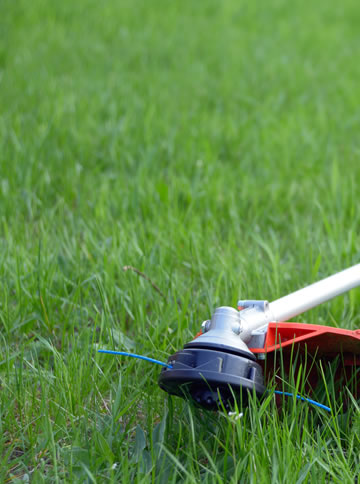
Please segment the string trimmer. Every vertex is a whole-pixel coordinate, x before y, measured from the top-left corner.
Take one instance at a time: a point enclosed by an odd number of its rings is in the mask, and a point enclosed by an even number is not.
[[[360,285],[360,263],[352,267],[304,288],[272,302],[253,300],[239,300],[237,310],[226,306],[217,308],[211,319],[202,323],[201,332],[180,351],[169,357],[167,366],[163,368],[159,377],[159,384],[162,389],[173,395],[192,398],[196,404],[209,409],[216,409],[222,406],[228,409],[236,399],[243,404],[247,402],[249,392],[255,393],[260,397],[266,390],[265,382],[276,372],[280,361],[284,367],[288,369],[293,352],[305,353],[311,358],[330,360],[340,355],[345,372],[360,364],[360,330],[353,331],[325,326],[300,323],[283,322]],[[281,359],[275,357],[281,351]]]

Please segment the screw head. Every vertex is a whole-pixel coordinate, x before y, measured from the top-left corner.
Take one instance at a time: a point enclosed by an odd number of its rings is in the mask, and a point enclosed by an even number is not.
[[[211,320],[207,320],[203,321],[203,322],[201,326],[202,332],[205,333],[210,329]]]

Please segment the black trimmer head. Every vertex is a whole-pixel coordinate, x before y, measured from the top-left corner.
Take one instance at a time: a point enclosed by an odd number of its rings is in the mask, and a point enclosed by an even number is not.
[[[170,394],[192,399],[197,405],[210,410],[220,410],[224,407],[227,411],[234,407],[235,399],[240,407],[247,405],[249,392],[261,396],[264,392],[263,375],[261,367],[250,353],[232,352],[221,349],[197,347],[193,343],[170,357],[167,362],[171,367],[164,368],[159,377],[159,386]]]

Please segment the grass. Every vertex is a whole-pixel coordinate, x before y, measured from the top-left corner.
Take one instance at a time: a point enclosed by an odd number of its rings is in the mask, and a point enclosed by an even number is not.
[[[235,305],[239,297],[271,300],[357,262],[360,250],[358,184],[360,178],[359,105],[359,12],[356,0],[331,5],[327,2],[243,1],[96,1],[62,2],[1,0],[0,7],[0,316],[1,320],[0,379],[1,393],[0,482],[233,482],[354,482],[360,471],[360,411],[355,399],[345,415],[331,382],[317,396],[335,409],[330,415],[290,398],[278,413],[272,393],[263,402],[252,402],[241,419],[199,411],[180,399],[170,398],[157,387],[159,368],[140,361],[97,354],[97,348],[132,351],[164,360],[190,340],[217,305]],[[297,318],[308,323],[330,324],[352,329],[359,327],[359,291],[353,291]],[[161,293],[135,272],[121,269],[129,264],[148,276]]]

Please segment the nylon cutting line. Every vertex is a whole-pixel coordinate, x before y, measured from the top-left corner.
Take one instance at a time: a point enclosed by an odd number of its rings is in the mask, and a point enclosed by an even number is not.
[[[145,356],[127,352],[116,351],[112,350],[104,350],[100,349],[97,353],[102,353],[116,355],[132,357],[152,363],[154,363],[167,368],[172,368],[172,366],[166,363],[156,359]],[[300,400],[308,403],[330,412],[331,412],[331,408],[313,400],[296,394],[296,398]],[[275,389],[274,394],[282,395],[292,397],[294,397],[294,394],[289,392],[284,392],[276,390]]]

